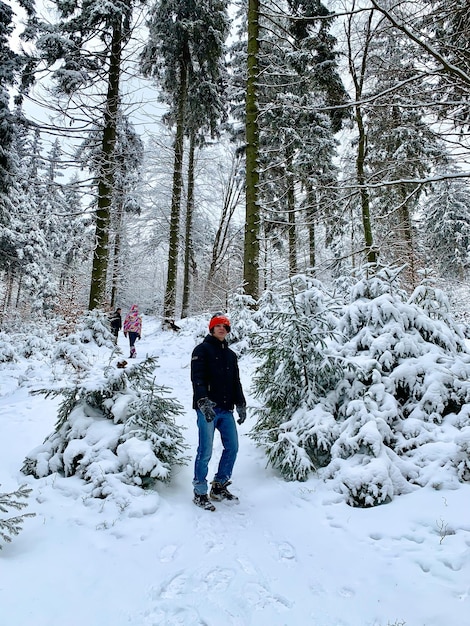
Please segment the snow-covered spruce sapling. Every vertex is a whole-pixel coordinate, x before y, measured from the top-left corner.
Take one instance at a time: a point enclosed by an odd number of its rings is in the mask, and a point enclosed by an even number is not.
[[[255,411],[258,417],[257,422],[250,434],[255,441],[265,449],[270,462],[288,480],[305,480],[311,471],[328,463],[330,459],[330,450],[337,428],[334,418],[325,411],[316,411],[319,399],[335,386],[341,373],[337,356],[329,349],[329,343],[334,337],[337,324],[333,311],[335,307],[316,280],[307,276],[298,276],[280,286],[285,292],[276,294],[265,294],[261,300],[258,315],[262,320],[263,328],[253,341],[252,351],[258,361],[253,380],[254,397],[260,399],[260,406]],[[304,417],[310,411],[308,420]]]
[[[16,491],[8,493],[0,493],[0,513],[9,513],[10,509],[21,510],[28,506],[27,500],[33,490],[22,484]],[[7,518],[0,518],[0,539],[7,543],[11,542],[13,537],[18,535],[22,528],[24,520],[29,517],[34,517],[36,513],[22,513],[22,514]],[[0,543],[0,550],[2,546]]]
[[[266,450],[270,463],[289,479],[303,480],[317,468],[320,478],[329,479],[350,505],[366,507],[388,502],[395,496],[426,485],[439,489],[458,480],[470,480],[469,456],[470,444],[470,357],[460,326],[453,321],[444,295],[428,285],[421,286],[410,299],[393,283],[397,273],[385,268],[358,282],[352,291],[351,301],[340,316],[332,315],[327,297],[318,299],[310,286],[305,284],[305,293],[296,295],[295,308],[283,294],[270,295],[264,316],[267,323],[253,349],[260,362],[254,377],[255,395],[260,399],[259,418],[250,435]],[[331,328],[321,320],[331,321]]]
[[[460,431],[469,427],[470,377],[470,355],[466,349],[460,327],[452,321],[444,295],[427,284],[420,286],[409,300],[379,272],[374,278],[361,280],[353,290],[351,302],[340,321],[341,345],[337,349],[343,357],[355,363],[354,375],[345,371],[344,378],[330,398],[334,400],[336,419],[341,429],[331,450],[332,460],[322,476],[332,479],[351,505],[372,506],[390,501],[394,496],[425,485],[441,488],[442,484],[461,479],[464,439]]]
[[[156,358],[150,357],[144,361],[123,369],[111,366],[91,370],[85,379],[72,388],[36,391],[47,396],[62,395],[64,399],[59,408],[56,429],[41,446],[34,449],[26,458],[22,471],[39,478],[57,471],[65,476],[77,475],[91,484],[91,496],[96,497],[105,497],[112,494],[115,481],[130,485],[144,486],[155,480],[170,481],[173,466],[184,464],[187,460],[183,455],[186,448],[181,427],[176,424],[175,417],[182,413],[182,406],[173,398],[164,397],[170,392],[167,388],[156,383]]]
[[[0,363],[10,363],[15,361],[16,359],[15,351],[12,346],[12,338],[8,334],[4,332],[0,332]]]

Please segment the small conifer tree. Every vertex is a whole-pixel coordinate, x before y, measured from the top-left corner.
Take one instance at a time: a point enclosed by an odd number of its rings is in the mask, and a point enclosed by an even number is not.
[[[22,484],[16,491],[8,493],[0,493],[0,513],[7,513],[12,509],[21,510],[29,506],[26,501],[33,490]],[[22,528],[23,523],[26,518],[35,516],[35,513],[22,513],[22,514],[7,518],[0,518],[0,539],[7,543],[11,542],[13,537],[18,535]],[[0,550],[2,548],[0,543]]]
[[[254,439],[265,447],[269,461],[288,479],[304,480],[314,470],[320,468],[319,475],[332,483],[350,505],[366,507],[388,502],[395,496],[426,485],[439,489],[445,484],[470,480],[468,453],[470,446],[470,356],[461,327],[453,320],[445,295],[426,281],[409,297],[397,287],[398,271],[384,267],[372,275],[362,279],[352,289],[350,302],[336,321],[336,327],[325,325],[325,319],[334,322],[327,309],[322,311],[316,292],[310,288],[296,295],[296,308],[278,297],[269,301],[283,304],[284,309],[265,316],[272,324],[254,350],[260,361],[255,377],[255,395],[260,398],[259,419],[252,432]]]
[[[334,314],[334,305],[324,292],[319,282],[308,276],[297,276],[282,285],[284,293],[263,295],[258,317],[263,320],[263,331],[255,337],[252,350],[259,363],[254,374],[254,396],[262,401],[255,412],[258,416],[258,420],[251,434],[254,440],[265,447],[270,462],[288,479],[305,479],[311,471],[327,462],[331,439],[336,429],[333,418],[326,421],[319,415],[318,423],[306,429],[302,427],[302,414],[316,406],[320,397],[333,387],[341,371],[334,353],[329,350],[328,341],[334,338],[337,324]]]
[[[86,378],[74,387],[50,390],[40,390],[36,392],[55,397],[61,394],[64,398],[59,407],[55,431],[26,457],[22,472],[39,478],[57,471],[65,476],[77,475],[92,483],[92,497],[105,497],[112,494],[116,481],[132,485],[145,486],[155,480],[170,481],[172,467],[187,462],[183,454],[186,447],[182,434],[182,428],[176,425],[174,417],[182,413],[182,407],[175,399],[164,397],[170,390],[156,383],[156,358],[149,357],[144,361],[128,367],[109,367],[91,369]]]

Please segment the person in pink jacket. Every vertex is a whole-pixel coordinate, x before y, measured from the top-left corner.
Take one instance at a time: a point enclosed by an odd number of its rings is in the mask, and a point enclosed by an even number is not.
[[[135,343],[137,339],[141,340],[142,323],[142,319],[139,313],[137,304],[133,304],[130,309],[124,321],[123,328],[124,335],[125,337],[129,336],[130,352],[130,358],[136,358],[137,355],[135,347]]]

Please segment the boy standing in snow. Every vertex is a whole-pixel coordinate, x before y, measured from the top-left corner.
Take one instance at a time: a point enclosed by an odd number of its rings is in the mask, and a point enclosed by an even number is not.
[[[208,465],[212,455],[215,430],[219,431],[223,446],[223,450],[210,492],[210,498],[217,501],[226,500],[238,501],[237,497],[230,493],[227,489],[238,451],[238,436],[233,413],[234,405],[239,416],[238,424],[242,424],[246,418],[246,403],[240,380],[237,356],[228,346],[226,338],[231,329],[229,319],[221,314],[215,314],[209,322],[209,333],[201,343],[193,350],[191,362],[191,379],[193,387],[193,407],[197,413],[197,422],[199,434],[199,443],[196,457],[193,483],[194,491],[194,503],[204,509],[214,511],[215,507],[210,501],[207,495],[208,487],[207,481]]]
[[[124,321],[123,330],[125,338],[129,335],[130,353],[130,358],[136,358],[136,354],[135,343],[137,339],[141,340],[142,320],[139,313],[137,304],[133,304]]]

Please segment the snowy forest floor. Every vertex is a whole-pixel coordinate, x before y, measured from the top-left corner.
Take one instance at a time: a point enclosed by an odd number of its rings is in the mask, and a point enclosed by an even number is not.
[[[192,464],[197,445],[196,415],[191,407],[190,354],[198,338],[190,333],[161,332],[157,319],[144,317],[143,339],[137,344],[138,358],[156,354],[158,358],[157,382],[170,388],[186,412],[177,419],[184,428],[191,463],[176,469],[171,482],[137,494],[125,504],[87,498],[80,478],[54,475],[37,480],[20,472],[25,455],[53,431],[59,400],[30,395],[30,389],[49,385],[53,366],[42,363],[32,369],[30,360],[2,367],[0,394],[0,492],[12,491],[25,482],[33,489],[26,511],[37,513],[35,518],[25,519],[23,531],[0,551],[0,625],[8,626],[298,626],[470,626],[470,485],[439,491],[425,488],[373,509],[353,509],[327,484],[314,477],[303,483],[283,481],[266,463],[263,453],[247,435],[254,421],[250,416],[240,429],[240,450],[233,477],[233,492],[240,497],[240,504],[218,503],[215,514],[192,505]],[[250,405],[250,380],[254,365],[249,357],[241,357],[240,366],[243,385]],[[216,438],[210,477],[220,454],[220,440]],[[120,333],[119,344],[127,358],[127,340]]]

